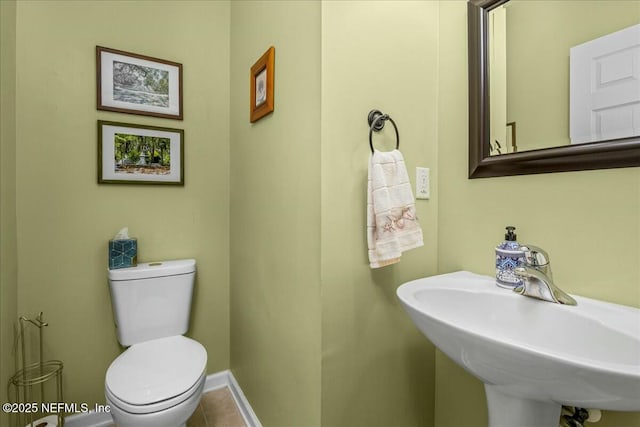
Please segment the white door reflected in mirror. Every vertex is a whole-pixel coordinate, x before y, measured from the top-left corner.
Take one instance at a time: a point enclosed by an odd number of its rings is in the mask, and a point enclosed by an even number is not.
[[[627,28],[571,48],[570,53],[570,136],[572,144],[630,137],[640,135],[640,23]]]

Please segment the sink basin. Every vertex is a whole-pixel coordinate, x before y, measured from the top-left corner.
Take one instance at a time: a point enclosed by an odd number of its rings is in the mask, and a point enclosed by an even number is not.
[[[562,405],[622,411],[640,411],[640,309],[576,296],[577,306],[561,305],[526,297],[496,286],[494,278],[462,271],[412,281],[399,286],[397,294],[409,316],[427,338],[455,362],[484,383],[487,397],[490,427],[520,426],[557,427]]]

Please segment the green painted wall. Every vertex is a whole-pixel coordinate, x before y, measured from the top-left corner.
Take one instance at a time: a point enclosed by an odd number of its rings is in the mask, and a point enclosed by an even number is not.
[[[231,7],[231,287],[231,368],[263,425],[281,427],[320,426],[321,293],[320,278],[320,3],[315,1],[232,1]],[[254,124],[249,123],[249,84],[250,68],[270,46],[275,46],[275,111]]]
[[[14,334],[13,326],[17,316],[17,255],[15,192],[16,188],[16,122],[15,109],[16,95],[15,90],[16,68],[16,1],[0,1],[0,404],[8,401],[6,384],[15,371],[14,358],[12,351]],[[0,415],[0,425],[5,425],[9,423],[7,414],[2,411]]]
[[[639,168],[549,174],[472,180],[467,180],[467,127],[456,124],[467,115],[466,4],[462,1],[441,3],[440,11],[439,88],[439,212],[438,271],[442,273],[463,269],[490,275],[494,273],[494,246],[502,240],[504,226],[511,224],[518,226],[518,240],[539,245],[549,251],[557,284],[567,292],[640,308],[640,172]],[[486,426],[485,399],[481,383],[463,371],[441,353],[436,354],[436,410],[435,423],[437,427]],[[640,413],[607,412],[598,426],[607,427],[639,425]]]
[[[322,146],[321,157],[322,195],[322,426],[433,426],[434,348],[419,332],[399,305],[395,292],[398,286],[408,280],[436,273],[438,229],[437,152],[437,124],[438,70],[437,66],[438,2],[395,1],[391,2],[329,1],[322,3]],[[416,202],[417,212],[424,232],[425,246],[405,253],[399,264],[371,271],[367,261],[366,218],[367,169],[370,153],[366,116],[374,107],[390,114],[399,127],[401,150],[406,160],[411,182],[415,184],[415,166],[431,167],[432,187],[431,199]],[[382,135],[375,134],[374,143],[379,150],[392,149],[396,142],[391,123],[387,125]]]
[[[401,2],[242,2],[232,2],[231,45],[231,215],[232,369],[264,425],[292,426],[337,425],[424,425],[433,419],[433,347],[419,335],[400,307],[395,296],[396,286],[407,280],[436,272],[436,194],[417,208],[425,228],[426,246],[405,255],[399,265],[372,273],[366,261],[366,173],[368,157],[366,114],[374,107],[390,110],[400,125],[410,169],[418,165],[431,167],[435,179],[437,127],[436,103],[424,102],[437,96],[437,67],[429,58],[437,54],[437,3]],[[248,123],[248,69],[269,45],[276,45],[276,105],[274,114],[252,125]],[[384,50],[392,59],[378,56]],[[388,145],[385,135],[377,142]],[[413,54],[426,48],[424,55]]]
[[[18,313],[32,316],[43,310],[50,325],[45,335],[47,357],[63,359],[65,398],[71,402],[104,402],[104,373],[121,350],[115,336],[107,278],[107,241],[125,225],[139,241],[139,262],[192,257],[199,261],[190,335],[202,343],[208,350],[208,372],[213,373],[229,367],[229,257],[228,253],[229,197],[229,61],[229,2],[131,2],[23,1],[17,7],[16,111],[17,163]],[[184,63],[184,121],[96,111],[95,46],[100,45]],[[97,149],[96,120],[100,119],[185,129],[185,187],[111,185],[97,185]]]
[[[519,151],[569,144],[569,95],[570,89],[569,66],[569,48],[636,24],[640,22],[640,2],[624,0],[593,1],[589,0],[557,0],[552,2],[541,0],[517,0],[507,3],[507,54],[508,96],[507,100],[508,122],[516,121],[518,147]]]

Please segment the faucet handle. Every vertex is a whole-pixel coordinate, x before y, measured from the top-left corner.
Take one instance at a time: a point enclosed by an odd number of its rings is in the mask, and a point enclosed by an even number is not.
[[[548,265],[550,261],[549,256],[547,252],[541,248],[531,245],[523,245],[518,249],[523,252],[524,262],[525,265],[535,267],[543,267]]]

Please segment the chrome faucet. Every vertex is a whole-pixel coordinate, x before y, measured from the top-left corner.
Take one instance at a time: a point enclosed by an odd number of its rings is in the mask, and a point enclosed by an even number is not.
[[[553,282],[552,273],[548,253],[541,248],[530,245],[520,246],[520,249],[524,255],[523,265],[514,269],[516,277],[522,282],[513,289],[513,291],[525,296],[532,297],[551,302],[568,305],[577,305],[575,299],[557,287]]]

